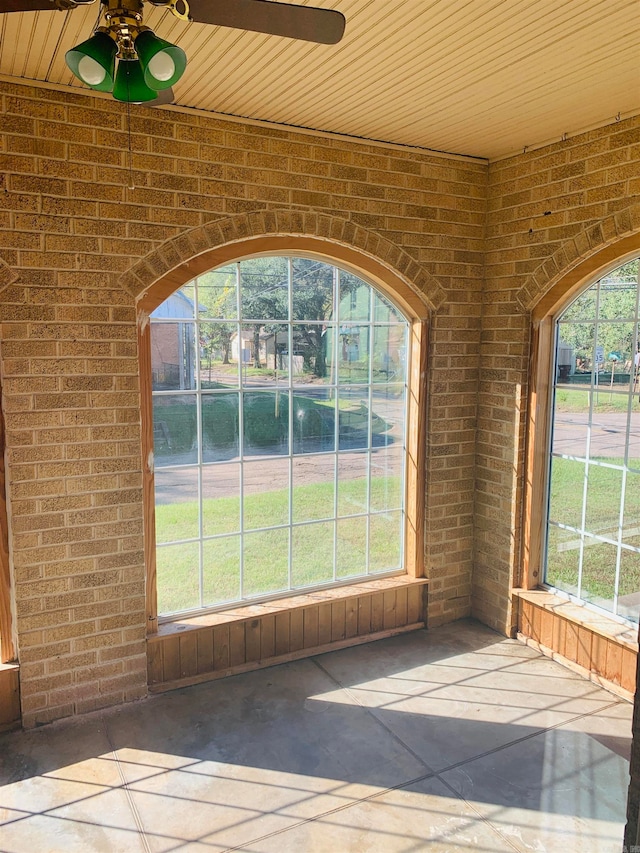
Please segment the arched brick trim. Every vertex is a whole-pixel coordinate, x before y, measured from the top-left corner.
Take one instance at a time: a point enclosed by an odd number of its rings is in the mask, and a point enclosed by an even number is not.
[[[333,244],[369,257],[401,278],[409,290],[413,292],[428,310],[436,310],[444,301],[445,291],[432,275],[401,248],[375,232],[365,229],[348,220],[320,213],[284,210],[265,210],[212,221],[205,225],[191,229],[167,241],[141,259],[119,278],[121,285],[138,300],[160,279],[169,278],[172,270],[189,265],[200,255],[214,256],[215,250],[243,243],[243,253],[251,253],[251,241],[267,238],[317,238],[318,246]],[[203,271],[193,262],[194,274]],[[213,256],[211,266],[217,265]],[[220,263],[227,259],[221,256]]]
[[[16,280],[20,276],[0,257],[0,291]]]
[[[533,311],[544,301],[550,304],[556,301],[552,295],[556,285],[562,281],[564,293],[568,293],[574,284],[578,284],[591,275],[595,275],[611,263],[627,254],[640,249],[640,203],[636,202],[623,210],[586,229],[564,243],[544,262],[532,274],[516,294],[518,302],[525,311]]]

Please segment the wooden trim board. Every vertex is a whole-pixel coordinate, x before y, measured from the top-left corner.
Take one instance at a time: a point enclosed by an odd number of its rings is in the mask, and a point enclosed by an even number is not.
[[[402,576],[371,581],[209,615],[160,626],[158,632],[147,637],[149,692],[158,692],[302,658],[425,627],[427,580]]]
[[[0,666],[0,732],[18,727],[20,725],[21,717],[19,686],[19,669],[17,665],[11,665],[5,664]]]
[[[575,664],[582,672],[605,686],[610,685],[620,688],[631,696],[635,692],[638,649],[637,632],[632,628],[544,590],[513,590],[518,612],[518,630],[521,638],[530,641],[544,653],[569,665]]]

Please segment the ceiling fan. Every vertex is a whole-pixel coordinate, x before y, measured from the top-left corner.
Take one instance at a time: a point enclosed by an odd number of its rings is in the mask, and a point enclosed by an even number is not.
[[[334,10],[263,0],[100,0],[102,25],[97,27],[92,37],[66,52],[65,60],[72,73],[92,89],[112,93],[115,99],[131,103],[148,103],[153,106],[173,102],[172,87],[183,75],[187,62],[186,54],[181,48],[156,36],[143,22],[144,2],[166,9],[181,20],[236,28],[325,44],[335,44],[342,38],[346,20],[341,13]],[[96,0],[0,0],[0,13],[52,10],[67,11],[96,2]]]

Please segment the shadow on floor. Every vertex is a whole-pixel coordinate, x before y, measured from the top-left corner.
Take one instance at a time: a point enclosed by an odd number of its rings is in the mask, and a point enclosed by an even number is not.
[[[216,836],[206,850],[230,849],[253,839],[291,833],[298,824],[350,808],[380,810],[388,797],[404,797],[384,818],[396,827],[392,837],[414,838],[413,830],[403,834],[402,824],[436,812],[445,823],[462,804],[473,805],[473,821],[489,822],[493,839],[503,815],[517,812],[517,833],[532,832],[526,812],[544,816],[548,829],[562,838],[564,818],[553,828],[554,814],[604,832],[589,850],[605,849],[624,821],[631,706],[515,641],[510,641],[468,620],[431,632],[420,632],[172,692],[133,705],[32,731],[0,736],[0,817],[6,826],[54,818],[69,822],[126,833],[141,832],[153,849],[180,849],[186,838],[201,846],[205,837]],[[308,838],[294,840],[300,849],[326,850]],[[117,838],[110,837],[104,850],[119,850]],[[331,820],[332,832],[348,831]]]

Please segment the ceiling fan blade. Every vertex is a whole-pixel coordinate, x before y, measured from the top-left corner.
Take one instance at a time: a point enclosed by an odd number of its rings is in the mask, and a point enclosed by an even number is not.
[[[54,10],[59,8],[50,0],[0,0],[0,13],[15,12],[22,12],[44,10]]]
[[[172,104],[175,98],[172,87],[164,90],[159,91],[157,97],[151,101],[146,102],[142,105],[147,106],[155,107],[163,105]]]
[[[346,22],[342,13],[332,10],[274,2],[270,0],[190,0],[189,6],[192,19],[198,22],[253,31],[326,44],[336,44],[342,37]]]

